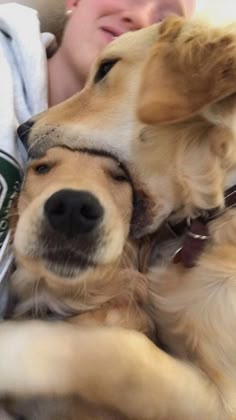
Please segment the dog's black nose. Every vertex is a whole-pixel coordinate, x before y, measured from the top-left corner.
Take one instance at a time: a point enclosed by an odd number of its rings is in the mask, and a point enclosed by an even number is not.
[[[104,211],[96,197],[89,192],[85,191],[77,191],[64,189],[53,194],[46,202],[44,207],[46,216],[51,226],[56,230],[71,238],[79,234],[84,234],[92,232],[99,224],[103,217]]]
[[[27,142],[28,136],[33,125],[34,125],[34,121],[31,119],[22,124],[18,127],[17,132],[18,135],[25,147],[27,147]]]

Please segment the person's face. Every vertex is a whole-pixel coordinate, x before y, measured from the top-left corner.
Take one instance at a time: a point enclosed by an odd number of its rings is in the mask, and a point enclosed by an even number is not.
[[[78,72],[80,78],[86,79],[91,66],[101,49],[115,38],[128,31],[140,29],[162,20],[167,16],[171,14],[184,15],[189,15],[193,9],[195,0],[66,0],[66,4],[67,8],[72,10],[72,14],[67,24],[62,43],[62,50],[69,65],[72,66],[74,73]]]

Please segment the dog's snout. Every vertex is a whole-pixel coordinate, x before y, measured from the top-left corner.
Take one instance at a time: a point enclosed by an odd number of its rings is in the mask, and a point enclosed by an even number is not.
[[[17,133],[23,144],[27,147],[27,140],[31,129],[34,124],[34,121],[31,119],[18,126]]]
[[[96,229],[100,223],[103,217],[104,211],[97,198],[89,192],[85,191],[77,191],[64,189],[53,194],[45,203],[45,214],[51,226],[56,230],[71,238],[79,234],[84,234],[89,233]]]

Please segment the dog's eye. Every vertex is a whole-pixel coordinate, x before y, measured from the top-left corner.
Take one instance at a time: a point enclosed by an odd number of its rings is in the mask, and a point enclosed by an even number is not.
[[[34,170],[36,173],[41,175],[42,174],[46,174],[50,171],[51,167],[50,165],[46,164],[40,164],[36,166],[35,165]]]
[[[129,181],[127,176],[126,175],[116,174],[115,176],[115,174],[112,176],[115,181],[120,182],[127,182]]]
[[[106,76],[117,62],[118,60],[119,59],[115,59],[111,60],[103,61],[100,65],[95,76],[94,81],[96,83],[104,79]]]
[[[121,183],[122,182],[128,182],[130,181],[128,175],[124,172],[122,170],[120,170],[115,171],[110,171],[109,173],[112,179],[116,181]]]

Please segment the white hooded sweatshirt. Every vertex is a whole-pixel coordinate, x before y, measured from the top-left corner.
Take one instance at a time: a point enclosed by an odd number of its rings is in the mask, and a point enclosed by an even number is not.
[[[7,214],[14,194],[18,191],[22,180],[26,158],[26,153],[16,133],[17,126],[48,107],[47,94],[47,64],[46,49],[55,38],[52,34],[41,34],[38,16],[36,10],[13,3],[0,5],[0,282],[9,274],[13,260],[10,244],[10,238]]]

